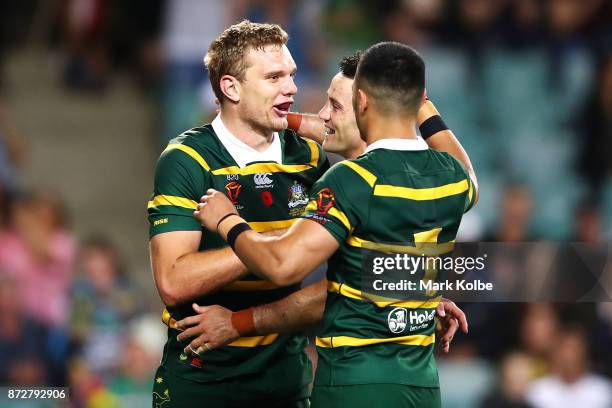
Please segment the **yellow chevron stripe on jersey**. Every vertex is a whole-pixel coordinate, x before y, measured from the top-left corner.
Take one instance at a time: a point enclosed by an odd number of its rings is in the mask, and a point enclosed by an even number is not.
[[[316,167],[318,163],[319,157],[319,149],[317,143],[309,139],[305,139],[303,138],[308,144],[309,147],[311,152],[311,156],[310,165],[314,167]]]
[[[241,168],[237,166],[230,166],[211,171],[213,175],[231,175],[236,174],[244,176],[251,175],[258,173],[296,173],[308,170],[315,167],[309,164],[289,165],[272,162],[268,163],[254,163]]]
[[[429,335],[411,335],[399,337],[379,338],[359,338],[346,336],[316,337],[316,347],[331,348],[349,346],[356,347],[367,346],[376,344],[391,343],[395,343],[404,345],[421,346],[429,346],[435,342],[435,334]]]
[[[377,178],[376,176],[366,169],[353,161],[345,160],[340,163],[350,168],[354,171],[366,181],[370,187],[373,187],[376,182]]]
[[[228,344],[227,346],[236,347],[253,347],[269,345],[276,341],[279,336],[278,332],[273,334],[263,336],[242,337]]]
[[[414,234],[414,239],[416,247],[425,246],[419,244],[428,243],[437,243],[439,234],[442,230],[442,228],[433,228],[433,229],[417,233]]]
[[[334,217],[337,219],[350,231],[353,229],[348,218],[345,213],[335,207],[331,207],[326,214]],[[307,205],[304,211],[316,211],[317,207],[317,204],[315,200],[311,200]]]
[[[345,242],[350,246],[388,253],[404,253],[419,256],[425,255],[430,256],[435,256],[450,252],[454,249],[455,240],[445,243],[423,245],[423,244],[415,246],[378,243],[362,239],[353,235],[349,235]]]
[[[288,228],[296,222],[300,218],[294,218],[292,219],[276,221],[249,221],[248,223],[250,227],[254,230],[258,232],[264,232],[276,229],[283,229]]]
[[[268,281],[259,280],[249,281],[236,281],[229,284],[222,288],[222,290],[241,291],[252,291],[269,290],[276,289],[280,287]]]
[[[181,144],[169,144],[164,151],[167,151],[176,149],[180,150],[184,152],[190,156],[200,164],[206,171],[210,171],[210,167],[199,153],[192,148],[188,146]]]
[[[197,209],[197,202],[193,200],[182,197],[173,196],[167,195],[158,195],[148,202],[147,208],[150,208],[162,205],[167,205],[193,209]]]
[[[469,189],[468,180],[466,179],[455,183],[447,184],[442,186],[430,188],[412,188],[389,185],[376,185],[374,189],[374,195],[377,196],[401,198],[420,201],[440,199],[465,192]]]
[[[438,297],[434,299],[425,301],[405,301],[397,299],[387,298],[371,294],[366,294],[345,284],[341,284],[333,281],[328,281],[327,289],[329,292],[336,293],[349,298],[370,302],[379,307],[386,307],[390,306],[399,307],[411,308],[415,309],[420,308],[426,308],[430,309],[438,307],[441,297]]]

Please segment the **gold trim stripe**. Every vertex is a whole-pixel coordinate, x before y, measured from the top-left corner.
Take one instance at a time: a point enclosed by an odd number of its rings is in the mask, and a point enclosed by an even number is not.
[[[406,245],[382,244],[359,238],[353,235],[348,235],[350,236],[346,239],[346,243],[352,247],[368,249],[372,251],[376,251],[401,254],[409,254],[419,256],[427,255],[428,256],[438,256],[452,251],[455,246],[455,240],[438,244],[433,244],[425,245],[421,244],[416,246]]]
[[[227,345],[231,347],[252,347],[269,345],[278,340],[279,334],[277,333],[262,336],[242,337]]]
[[[308,164],[291,165],[287,164],[282,164],[270,162],[271,163],[256,163],[248,165],[242,168],[235,166],[226,167],[211,171],[213,175],[227,175],[236,174],[244,176],[251,175],[258,173],[297,173],[311,169],[315,166]]]
[[[428,243],[437,243],[439,235],[443,228],[433,228],[433,229],[417,233],[414,234],[414,239],[416,247],[422,246],[419,244]]]
[[[313,141],[309,139],[305,139],[308,144],[309,147],[311,152],[311,156],[310,165],[314,167],[316,167],[318,163],[319,157],[319,149],[316,142]]]
[[[405,301],[397,299],[387,298],[371,294],[366,294],[345,284],[341,284],[333,281],[328,281],[327,291],[334,293],[350,298],[369,302],[379,307],[386,307],[390,306],[410,308],[414,309],[421,308],[433,309],[437,307],[442,297],[438,297],[432,300],[424,301]]]
[[[370,250],[391,253],[404,253],[419,256],[427,255],[428,256],[438,256],[450,252],[454,249],[455,240],[445,243],[424,245],[423,242],[416,246],[404,245],[385,244],[368,241],[351,235],[346,239],[346,243],[351,246],[358,248],[364,248]]]
[[[177,321],[171,315],[167,309],[168,308],[164,308],[161,319],[164,324],[171,328],[176,329],[176,325]]]
[[[374,187],[375,182],[376,184],[377,177],[369,171],[363,167],[352,161],[346,160],[339,163],[345,165],[350,168],[354,171],[366,181],[370,187]]]
[[[166,195],[158,195],[148,202],[147,208],[150,208],[162,205],[168,205],[186,208],[195,210],[197,207],[197,202],[193,200],[181,197]]]
[[[251,228],[258,232],[264,232],[277,229],[281,229],[288,228],[296,222],[300,218],[291,218],[293,219],[274,221],[249,221],[248,223]]]
[[[463,180],[455,183],[447,184],[442,186],[430,188],[412,188],[389,185],[376,185],[374,189],[374,195],[376,196],[400,198],[419,201],[432,200],[439,199],[462,193],[469,189],[467,178]]]
[[[320,337],[316,337],[316,347],[331,348],[349,346],[356,347],[367,346],[376,344],[391,343],[395,343],[404,345],[423,346],[429,346],[435,342],[435,334],[429,335],[412,335],[399,337],[379,338],[359,338],[346,336]]]
[[[190,156],[200,164],[206,171],[210,171],[210,167],[199,153],[192,148],[188,146],[181,144],[169,144],[164,151],[168,151],[176,149],[180,150],[184,152]]]

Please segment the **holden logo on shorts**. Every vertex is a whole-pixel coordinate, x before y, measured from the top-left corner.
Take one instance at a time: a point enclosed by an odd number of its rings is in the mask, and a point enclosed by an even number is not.
[[[388,318],[388,325],[391,332],[395,334],[400,333],[406,328],[407,324],[407,309],[399,307],[394,309],[389,313]]]
[[[270,173],[258,173],[254,175],[254,183],[257,189],[258,188],[269,188],[273,187],[273,181],[270,177],[273,175]]]

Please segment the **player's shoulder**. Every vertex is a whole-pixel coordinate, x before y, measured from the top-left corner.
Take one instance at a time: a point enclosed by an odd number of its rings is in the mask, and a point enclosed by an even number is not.
[[[210,171],[209,158],[217,156],[222,150],[221,144],[210,124],[193,128],[186,131],[171,139],[159,158],[158,163],[179,162],[196,164],[208,171]]]
[[[354,159],[349,159],[343,160],[335,164],[323,176],[331,180],[337,180],[346,186],[363,187],[367,189],[372,188],[376,183],[377,179],[376,170],[366,156],[361,156]]]
[[[289,161],[298,163],[299,162],[309,163],[314,162],[321,164],[326,157],[323,148],[317,142],[300,136],[294,131],[290,129],[286,129],[278,132],[282,142],[285,158]]]
[[[220,142],[213,129],[211,124],[208,124],[197,127],[195,127],[185,131],[169,141],[168,146],[170,150],[179,146],[185,146],[199,151],[203,151],[211,149],[216,149],[220,146]]]
[[[433,149],[428,149],[428,151],[430,158],[428,162],[429,167],[436,169],[457,172],[465,172],[463,165],[449,153],[440,151]]]

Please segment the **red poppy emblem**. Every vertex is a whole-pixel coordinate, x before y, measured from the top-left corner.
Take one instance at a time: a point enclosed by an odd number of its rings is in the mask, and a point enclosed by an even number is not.
[[[269,191],[265,191],[261,193],[261,198],[265,206],[271,206],[273,203],[273,197],[271,192]]]

